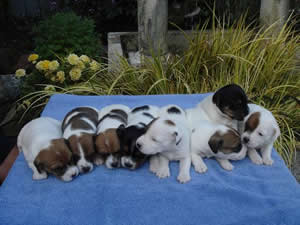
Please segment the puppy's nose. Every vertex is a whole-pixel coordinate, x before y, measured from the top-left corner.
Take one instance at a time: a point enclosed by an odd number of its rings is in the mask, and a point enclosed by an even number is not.
[[[125,162],[125,167],[130,168],[132,167],[132,164],[127,162]]]
[[[249,138],[248,137],[244,137],[243,140],[244,143],[248,143],[249,142]]]
[[[83,174],[84,173],[85,173],[89,172],[91,168],[89,167],[82,167]]]
[[[111,165],[113,168],[117,168],[118,166],[118,162],[112,162]]]
[[[73,178],[74,178],[78,175],[75,173],[70,176]]]
[[[136,145],[136,146],[139,150],[141,148],[141,144],[137,142]]]

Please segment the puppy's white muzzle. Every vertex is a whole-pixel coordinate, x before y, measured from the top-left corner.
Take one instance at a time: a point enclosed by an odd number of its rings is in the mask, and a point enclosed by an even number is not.
[[[68,182],[72,181],[75,177],[79,175],[79,171],[77,167],[76,166],[72,166],[68,167],[68,168],[64,175],[59,178],[63,181]]]

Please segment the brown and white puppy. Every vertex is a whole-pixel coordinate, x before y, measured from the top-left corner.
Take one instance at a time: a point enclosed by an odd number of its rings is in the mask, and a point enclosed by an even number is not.
[[[72,158],[72,154],[66,143],[66,140],[62,138],[61,126],[61,122],[49,117],[41,117],[28,122],[21,130],[17,139],[17,145],[20,152],[22,151],[29,167],[32,169],[33,173],[32,179],[36,180],[48,178],[48,173],[55,176],[63,181],[70,181],[79,174],[78,168],[73,163]]]
[[[121,127],[125,128],[127,124],[128,116],[128,112],[131,110],[127,106],[120,104],[112,104],[114,105],[109,105],[101,109],[100,112],[101,119],[99,121],[97,128],[97,135],[95,141],[97,156],[95,160],[95,165],[101,165],[105,162],[106,167],[111,169],[113,168],[117,168],[121,166],[120,142],[119,137],[117,133],[117,128]]]
[[[235,84],[231,84],[223,87],[218,90],[212,95],[208,96],[203,100],[195,107],[187,110],[187,118],[191,129],[196,128],[200,125],[201,121],[204,120],[210,121],[214,123],[221,124],[237,129],[239,128],[238,121],[242,121],[249,111],[247,103],[248,103],[248,99],[245,93],[241,87]]]
[[[238,132],[232,128],[226,126],[221,124],[215,124],[208,121],[201,121],[200,125],[196,128],[192,130],[191,141],[191,153],[192,163],[196,171],[200,173],[203,173],[207,171],[207,167],[202,159],[202,158],[207,157],[207,158],[214,157],[225,170],[231,170],[234,168],[229,160],[240,160],[244,158],[246,154],[246,147],[242,145],[241,138]]]
[[[272,165],[273,161],[271,157],[272,148],[275,141],[280,135],[280,130],[277,122],[271,112],[264,108],[258,105],[252,104],[248,104],[250,111],[249,115],[245,118],[244,123],[244,129],[242,135],[242,139],[248,150],[247,151],[249,157],[253,163],[258,164]],[[257,151],[261,151],[261,156],[259,155]]]
[[[97,109],[90,107],[77,107],[67,113],[63,121],[62,125],[63,137],[68,140],[70,144],[70,148],[73,154],[75,162],[81,174],[89,172],[93,169],[93,164],[92,164],[95,152],[94,143],[94,137],[96,134],[99,117]]]

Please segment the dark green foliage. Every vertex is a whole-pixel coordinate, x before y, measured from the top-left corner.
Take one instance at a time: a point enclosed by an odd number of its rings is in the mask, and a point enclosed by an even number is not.
[[[99,55],[100,47],[100,43],[99,38],[94,31],[95,26],[93,20],[79,17],[72,12],[66,13],[58,13],[49,18],[45,20],[40,22],[33,30],[35,34],[35,52],[40,55],[40,59],[47,59],[49,60],[58,58],[55,55],[61,56],[65,56],[71,53],[75,53],[79,55],[84,54],[93,57]]]

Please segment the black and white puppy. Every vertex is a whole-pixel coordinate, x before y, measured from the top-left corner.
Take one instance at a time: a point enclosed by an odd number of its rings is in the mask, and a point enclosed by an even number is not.
[[[184,183],[190,181],[190,168],[191,164],[190,145],[190,139],[191,133],[187,123],[185,111],[178,106],[174,105],[168,105],[160,109],[158,116],[158,118],[154,119],[148,126],[145,134],[138,138],[136,142],[136,145],[141,152],[145,154],[152,155],[150,159],[150,171],[157,175],[158,177],[163,178],[170,176],[169,161],[172,160],[179,161],[179,174],[177,178],[180,183]]]
[[[104,162],[106,167],[111,169],[113,168],[117,168],[121,166],[121,157],[122,151],[120,145],[121,144],[118,130],[123,130],[127,124],[128,118],[128,113],[130,112],[130,108],[128,106],[120,104],[113,104],[105,107],[100,110],[100,119],[97,128],[97,134],[95,142],[97,155],[95,162],[98,166]]]
[[[223,87],[218,90],[212,95],[208,96],[195,107],[187,110],[187,117],[189,124],[192,129],[200,125],[201,121],[204,120],[210,121],[219,124],[223,124],[238,130],[239,128],[238,121],[243,121],[244,117],[249,114],[249,109],[247,104],[248,100],[247,96],[241,87],[235,84],[231,84]]]
[[[94,144],[94,138],[97,130],[97,126],[99,118],[98,110],[94,108],[90,107],[77,107],[67,113],[63,121],[62,126],[63,137],[68,140],[70,144],[70,148],[73,154],[74,160],[81,174],[89,172],[93,169],[93,164],[92,164],[95,151]]]
[[[145,133],[146,127],[153,119],[157,118],[159,109],[157,106],[149,105],[144,105],[132,109],[128,117],[128,124],[126,128],[118,128],[117,131],[118,135],[120,138],[120,145],[122,149],[121,152],[122,153],[121,162],[122,167],[127,168],[132,170],[137,168],[141,166],[147,160],[148,156],[142,153],[136,146],[136,141],[139,137]]]
[[[250,114],[245,118],[244,127],[244,131],[242,134],[242,139],[248,150],[247,151],[249,157],[253,163],[258,164],[273,165],[273,160],[271,157],[272,148],[275,141],[280,135],[280,130],[278,124],[276,120],[270,111],[266,109],[261,106],[253,104],[249,104]],[[262,157],[258,154],[257,150],[261,152]]]

